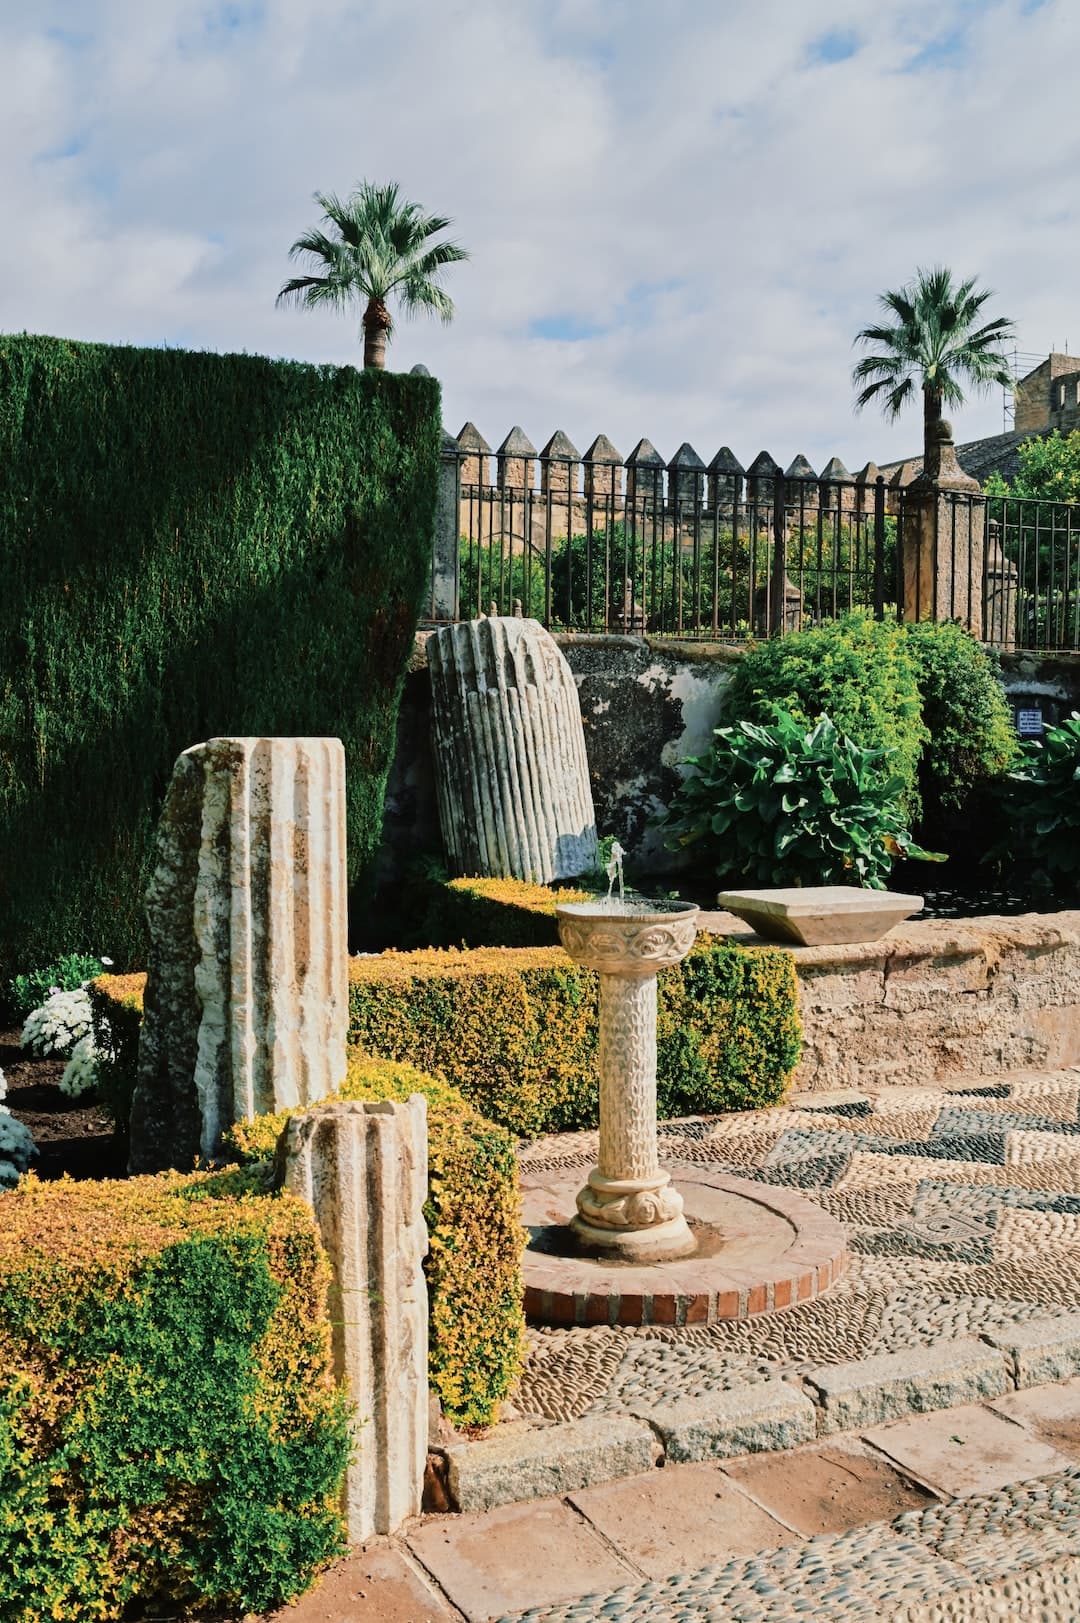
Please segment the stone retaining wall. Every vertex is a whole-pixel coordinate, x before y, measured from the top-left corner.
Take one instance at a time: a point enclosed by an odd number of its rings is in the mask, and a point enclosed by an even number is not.
[[[1056,1069],[1080,1062],[1080,910],[1054,913],[905,923],[877,942],[857,945],[791,948],[799,980],[805,1048],[792,1087],[816,1091],[887,1084],[933,1085],[961,1076],[996,1074],[1025,1069]],[[729,913],[703,913],[701,927],[751,946],[764,943]]]

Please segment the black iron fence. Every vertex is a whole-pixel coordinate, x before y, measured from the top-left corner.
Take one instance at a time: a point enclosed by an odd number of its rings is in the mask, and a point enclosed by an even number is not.
[[[739,641],[789,632],[856,609],[897,618],[959,619],[990,644],[1006,649],[1080,649],[1080,506],[937,490],[873,477],[819,477],[794,465],[785,472],[763,454],[749,470],[723,472],[634,465],[605,465],[602,483],[586,462],[584,490],[576,488],[577,461],[541,456],[541,482],[536,488],[524,457],[518,475],[500,463],[501,483],[458,482],[456,555],[443,549],[444,580],[438,613],[434,585],[431,619],[470,618],[478,613],[525,614],[556,630],[602,633],[642,632],[681,639]]]

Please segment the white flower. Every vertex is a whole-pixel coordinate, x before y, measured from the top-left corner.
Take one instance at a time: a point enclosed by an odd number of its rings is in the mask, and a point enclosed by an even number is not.
[[[31,1161],[38,1153],[29,1129],[9,1112],[6,1107],[0,1106],[0,1189],[13,1187],[22,1173],[26,1171]]]
[[[74,1099],[96,1087],[98,1054],[92,1034],[88,1033],[75,1044],[59,1085],[62,1092]]]
[[[62,991],[51,995],[43,1005],[28,1016],[21,1035],[21,1046],[37,1057],[69,1057],[77,1043],[91,1031],[91,1007],[88,992],[80,988],[72,991]]]
[[[103,967],[108,968],[114,967],[113,966],[114,961],[109,957],[102,955],[101,954],[99,960]]]

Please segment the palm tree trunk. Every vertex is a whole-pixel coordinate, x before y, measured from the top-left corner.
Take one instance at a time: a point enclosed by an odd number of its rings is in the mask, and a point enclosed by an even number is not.
[[[941,420],[943,400],[941,390],[932,386],[924,386],[924,450],[923,469],[928,477],[936,477],[939,471],[940,454],[937,427]]]
[[[365,311],[362,324],[364,332],[364,369],[384,369],[387,332],[391,324],[389,313],[383,301],[373,297],[369,301]]]

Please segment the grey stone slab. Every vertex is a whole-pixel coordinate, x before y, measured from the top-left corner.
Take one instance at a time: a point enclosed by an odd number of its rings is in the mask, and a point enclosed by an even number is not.
[[[912,1414],[952,1407],[1004,1393],[1011,1385],[1003,1353],[973,1339],[965,1339],[827,1366],[814,1367],[805,1377],[816,1397],[820,1435],[876,1424]]]
[[[1008,1485],[1070,1469],[1072,1461],[985,1405],[971,1404],[944,1412],[922,1415],[863,1432],[864,1439],[924,1483],[951,1497],[993,1493]]]
[[[809,1398],[785,1381],[767,1381],[754,1386],[668,1403],[649,1409],[650,1421],[662,1439],[668,1460],[677,1462],[729,1457],[744,1453],[789,1448],[816,1436],[816,1411]]]
[[[1008,1360],[1017,1386],[1023,1388],[1066,1379],[1080,1372],[1080,1313],[1070,1313],[1055,1318],[1011,1325],[1007,1329],[988,1333],[987,1339],[1002,1350]]]
[[[636,1419],[606,1415],[589,1417],[532,1431],[508,1425],[480,1442],[455,1445],[447,1451],[449,1487],[453,1500],[463,1512],[479,1511],[524,1500],[556,1495],[652,1469],[661,1451],[650,1426]]]

